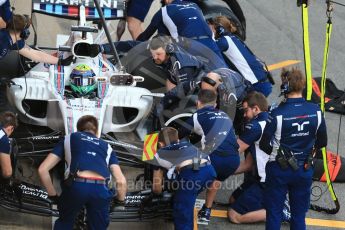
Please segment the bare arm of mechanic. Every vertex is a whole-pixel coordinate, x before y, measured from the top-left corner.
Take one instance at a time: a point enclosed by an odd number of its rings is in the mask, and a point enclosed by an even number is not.
[[[26,44],[24,48],[19,50],[19,54],[36,62],[42,62],[50,64],[57,64],[58,62],[58,58],[47,53],[37,50],[33,49],[27,45]]]
[[[39,167],[38,171],[40,179],[43,185],[46,189],[47,191],[49,196],[55,196],[58,194],[57,193],[54,186],[49,172],[53,168],[59,163],[61,159],[56,155],[52,153],[49,153],[45,160],[43,161]]]
[[[162,193],[162,186],[163,182],[164,172],[162,169],[158,169],[153,171],[153,178],[152,191],[153,193],[158,194]]]
[[[240,174],[246,172],[251,171],[254,161],[252,156],[249,152],[246,157],[244,161],[241,161],[239,167],[237,169],[234,174]]]
[[[138,36],[137,36],[136,40],[139,41],[145,41],[147,40],[157,31],[158,27],[159,24],[162,23],[163,19],[162,18],[162,13],[161,8],[153,17],[150,23],[146,29]]]
[[[166,81],[166,88],[167,92],[168,92],[175,88],[177,86],[168,79]]]
[[[0,17],[0,29],[2,29],[6,28],[6,22],[2,19],[4,18]]]
[[[2,153],[0,153],[0,164],[2,175],[4,178],[8,178],[12,176],[12,170],[10,154]]]
[[[110,164],[110,169],[111,173],[114,178],[116,183],[117,195],[117,199],[121,201],[124,201],[125,199],[127,188],[127,184],[126,179],[121,170],[120,166],[116,164],[112,164],[111,166]]]
[[[237,142],[239,146],[239,150],[238,148],[239,153],[242,153],[250,146],[244,142],[240,139],[238,137]]]

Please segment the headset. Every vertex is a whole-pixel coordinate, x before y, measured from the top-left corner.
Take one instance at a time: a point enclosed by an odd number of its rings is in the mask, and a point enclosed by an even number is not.
[[[225,31],[225,29],[223,25],[219,23],[215,23],[215,29],[217,37],[219,37],[223,35],[224,35]]]
[[[168,39],[162,36],[156,36],[151,39],[159,39],[164,45],[163,49],[164,49],[167,54],[171,54],[175,52],[175,48],[173,44],[174,43],[171,43],[170,39]],[[149,50],[150,48],[150,42],[147,47]]]
[[[280,90],[281,92],[279,96],[285,95],[289,93],[290,91],[288,76],[290,72],[289,71],[285,72],[282,76],[282,83],[280,87]]]
[[[26,15],[22,15],[23,19],[24,19],[25,23],[24,29],[22,30],[20,34],[20,38],[24,39],[22,40],[26,40],[28,39],[30,35],[30,31],[29,28],[31,23],[30,22],[30,18],[29,16],[25,14]]]
[[[171,54],[175,52],[175,48],[173,44],[171,43],[167,44],[165,47],[165,51],[167,54]]]

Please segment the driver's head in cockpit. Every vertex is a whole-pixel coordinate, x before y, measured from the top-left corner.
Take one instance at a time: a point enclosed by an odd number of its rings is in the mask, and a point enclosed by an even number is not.
[[[96,87],[95,73],[93,71],[88,65],[82,64],[78,64],[72,71],[70,75],[70,85],[73,92],[78,96],[89,96],[95,91]]]

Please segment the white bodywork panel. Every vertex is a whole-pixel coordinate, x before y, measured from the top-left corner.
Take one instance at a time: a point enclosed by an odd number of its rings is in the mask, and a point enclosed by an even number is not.
[[[65,66],[51,65],[47,67],[41,63],[32,68],[24,77],[12,79],[16,85],[10,87],[8,91],[8,97],[12,105],[18,110],[21,120],[26,123],[43,126],[47,126],[55,130],[63,131],[66,135],[76,131],[76,124],[79,118],[84,115],[93,115],[97,117],[99,121],[99,134],[111,132],[133,132],[141,121],[147,117],[152,108],[153,100],[153,96],[158,96],[143,88],[135,87],[136,82],[134,77],[134,82],[130,85],[115,86],[110,84],[110,79],[113,74],[119,73],[113,65],[100,54],[96,57],[85,57],[76,55],[73,49],[77,43],[83,43],[92,44],[92,36],[87,36],[87,39],[81,40],[77,33],[80,32],[74,32],[68,42],[78,39],[71,45],[73,53],[77,60],[69,66]],[[92,68],[96,75],[97,89],[97,96],[91,99],[67,97],[65,93],[66,87],[69,87],[69,77],[72,69],[79,64],[85,64]],[[46,117],[38,117],[33,115],[26,108],[25,103],[31,100],[42,102],[42,105],[47,103]],[[117,117],[121,108],[129,108],[135,111],[130,120],[126,123],[126,117],[119,123]],[[71,53],[61,53],[65,57],[71,55]],[[141,76],[136,78],[142,80]]]

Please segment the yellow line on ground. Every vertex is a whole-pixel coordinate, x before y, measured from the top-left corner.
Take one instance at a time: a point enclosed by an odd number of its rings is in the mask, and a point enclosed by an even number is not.
[[[215,217],[226,218],[227,218],[227,211],[223,210],[211,210],[211,216]]]
[[[282,68],[287,66],[296,64],[302,62],[299,60],[285,60],[287,61],[283,61],[278,63],[272,64],[267,66],[268,70],[270,71]]]
[[[310,226],[318,226],[322,227],[337,228],[345,228],[345,221],[341,221],[329,220],[318,219],[306,218],[306,224]]]
[[[306,224],[309,226],[315,226],[333,228],[345,228],[345,221],[326,220],[321,219],[307,218],[306,219]],[[212,217],[227,218],[227,211],[225,210],[213,210],[212,209],[211,214]]]
[[[193,230],[198,230],[197,217],[198,211],[195,207],[194,210],[194,225]]]

